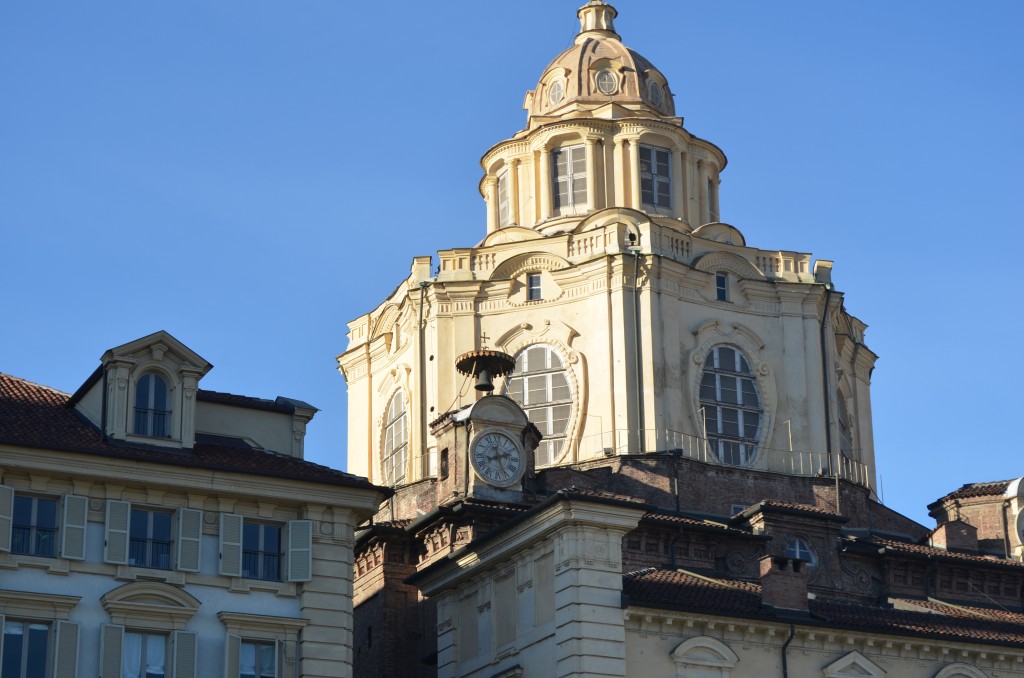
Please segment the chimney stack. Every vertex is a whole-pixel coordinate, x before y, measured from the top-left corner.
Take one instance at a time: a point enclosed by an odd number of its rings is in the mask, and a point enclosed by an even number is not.
[[[808,574],[809,563],[799,560],[783,557],[766,555],[759,560],[760,570],[760,580],[762,587],[762,605],[780,609],[808,613]]]

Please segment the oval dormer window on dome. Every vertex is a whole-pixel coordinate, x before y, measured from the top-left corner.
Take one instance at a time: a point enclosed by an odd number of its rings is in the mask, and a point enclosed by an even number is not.
[[[663,98],[661,85],[653,80],[648,83],[648,97],[652,105],[656,107],[660,107]]]
[[[136,390],[134,417],[134,434],[161,438],[169,437],[170,421],[170,403],[169,390],[165,381],[159,376],[153,373],[147,373],[139,380]]]
[[[554,106],[560,103],[564,97],[564,85],[559,81],[555,81],[550,85],[548,99],[550,105]]]
[[[614,94],[617,88],[617,80],[614,74],[608,70],[602,70],[597,74],[596,81],[597,88],[602,94],[609,95]]]

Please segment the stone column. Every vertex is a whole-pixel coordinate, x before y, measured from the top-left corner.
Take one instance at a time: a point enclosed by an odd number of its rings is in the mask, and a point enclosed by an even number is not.
[[[545,147],[540,150],[540,179],[539,183],[540,203],[540,212],[537,221],[541,222],[551,217],[551,201],[552,184],[550,150]]]
[[[485,180],[485,191],[487,206],[487,232],[490,233],[494,231],[499,227],[497,187],[498,181],[496,177],[488,176]]]
[[[693,224],[691,213],[691,199],[692,191],[689,183],[689,176],[688,153],[684,150],[678,154],[678,160],[680,168],[680,173],[677,181],[680,187],[680,202],[678,214],[689,224]]]
[[[710,221],[709,217],[710,211],[709,197],[707,188],[708,184],[708,174],[706,162],[702,159],[697,162],[697,179],[698,185],[695,193],[700,196],[699,205],[698,224],[694,225],[702,225]]]
[[[507,179],[508,189],[509,211],[509,225],[518,225],[520,221],[519,190],[519,172],[520,160],[516,159],[511,161]]]
[[[627,206],[626,199],[626,164],[624,144],[624,139],[621,137],[615,137],[614,141],[613,162],[614,184],[614,194],[615,206],[623,207]]]
[[[638,137],[629,139],[630,148],[629,151],[631,195],[630,206],[636,209],[641,209],[640,175],[639,168],[639,141]]]
[[[596,158],[596,147],[597,137],[593,136],[586,136],[586,143],[587,191],[588,205],[591,211],[597,209],[599,205],[597,193],[598,181],[597,183]]]
[[[684,162],[678,149],[674,149],[671,155],[671,190],[672,212],[673,216],[685,219],[685,195],[682,180],[684,174],[683,170]]]

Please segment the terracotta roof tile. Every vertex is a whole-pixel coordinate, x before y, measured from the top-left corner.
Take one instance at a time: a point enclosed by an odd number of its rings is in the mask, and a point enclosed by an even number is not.
[[[1024,642],[1024,613],[976,607],[949,604],[934,600],[892,599],[892,605],[878,606],[818,598],[809,602],[810,614],[806,623],[836,628],[972,642],[981,642],[1022,646]],[[657,609],[678,609],[737,616],[772,618],[777,612],[761,606],[761,587],[758,583],[703,576],[692,572],[649,569],[623,575],[623,590],[627,605]]]
[[[933,502],[933,505],[949,499],[958,499],[998,495],[1002,495],[1013,480],[1003,480],[1001,481],[996,481],[964,484],[962,487]]]
[[[689,527],[702,530],[711,530],[746,537],[752,536],[749,531],[741,530],[731,527],[722,522],[702,519],[657,511],[647,513],[641,520],[645,522],[683,527]]]
[[[984,608],[957,606],[921,601],[907,601],[897,598],[896,603],[912,602],[928,609],[923,611],[872,606],[845,602],[820,600],[812,601],[811,608],[812,613],[825,619],[827,623],[860,630],[879,631],[900,635],[919,636],[971,642],[988,642],[1002,644],[1024,645],[1024,614],[1008,612],[998,612]]]
[[[623,592],[630,604],[658,608],[662,607],[696,609],[733,614],[761,614],[761,587],[758,583],[736,580],[728,580],[702,576],[695,573],[678,570],[660,570],[651,568],[623,575]]]
[[[1024,568],[1024,562],[993,556],[979,555],[942,549],[924,545],[910,543],[876,536],[870,541],[891,551],[913,555],[961,561],[968,563],[1005,566],[1019,568]]]
[[[0,443],[40,449],[50,449],[138,461],[274,477],[352,487],[374,488],[366,479],[290,456],[219,442],[197,442],[191,450],[169,449],[105,440],[98,429],[68,405],[69,394],[0,372]]]
[[[821,517],[827,517],[846,522],[847,518],[829,509],[810,504],[802,504],[771,499],[767,499],[754,504],[731,518],[733,522],[747,518],[761,511],[775,511]]]

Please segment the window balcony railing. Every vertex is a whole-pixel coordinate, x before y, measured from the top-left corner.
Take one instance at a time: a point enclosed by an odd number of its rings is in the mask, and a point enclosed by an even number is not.
[[[168,432],[171,414],[169,411],[152,409],[135,408],[134,429],[135,434],[156,437],[168,437]]]
[[[12,535],[11,551],[17,554],[47,557],[56,557],[56,529],[16,525],[12,529]]]
[[[801,476],[821,476],[834,477],[838,471],[839,478],[870,488],[872,483],[867,466],[838,452],[831,453],[773,449],[757,446],[748,464],[734,465],[723,462],[715,453],[714,448],[705,438],[669,430],[646,429],[642,431],[618,429],[613,431],[582,437],[577,444],[577,459],[581,460],[604,456],[616,456],[659,452],[676,454],[684,458],[708,464]]]
[[[157,569],[171,569],[171,541],[132,538],[130,542],[129,555],[129,565]]]
[[[245,550],[243,554],[243,578],[256,579],[267,581],[280,581],[280,554],[266,552]]]

